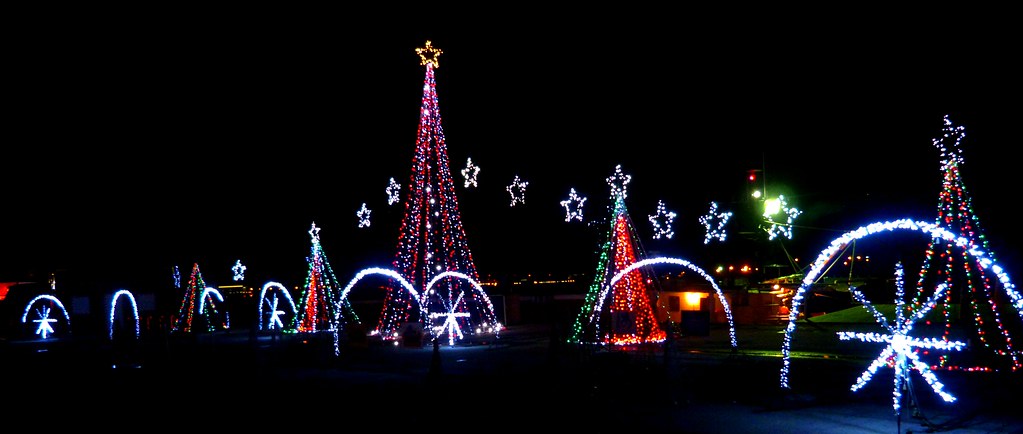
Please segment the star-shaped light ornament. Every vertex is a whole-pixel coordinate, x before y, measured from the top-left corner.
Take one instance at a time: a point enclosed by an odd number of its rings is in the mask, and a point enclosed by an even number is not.
[[[794,220],[803,212],[797,209],[789,207],[783,195],[779,195],[777,199],[770,199],[765,202],[765,210],[763,215],[766,221],[769,225],[766,229],[769,236],[769,240],[772,240],[779,236],[783,236],[789,239],[793,236],[792,229]],[[781,222],[774,217],[780,214],[785,215],[785,221]]]
[[[631,175],[627,175],[622,172],[622,167],[620,164],[615,167],[615,174],[605,179],[611,189],[611,199],[616,201],[619,197],[624,200],[627,196],[627,185],[631,180]]]
[[[561,201],[560,204],[565,208],[566,212],[565,222],[570,222],[573,220],[583,221],[582,210],[583,206],[587,198],[579,196],[574,188],[571,188],[568,199]]]
[[[389,180],[389,183],[385,190],[388,198],[388,205],[392,205],[399,200],[400,184],[396,183],[395,179],[392,176]]]
[[[431,67],[435,69],[439,67],[439,57],[443,51],[437,48],[432,46],[432,41],[428,40],[425,43],[425,47],[416,48],[416,54],[421,58],[421,65]]]
[[[477,177],[480,170],[479,166],[474,165],[471,159],[472,158],[468,158],[466,167],[460,171],[464,179],[464,188],[474,187],[478,186],[477,181]]]
[[[724,228],[731,216],[733,212],[718,212],[718,203],[711,201],[708,213],[700,217],[699,221],[705,228],[705,235],[704,244],[708,244],[715,239],[720,242],[724,242],[727,234]]]
[[[946,402],[954,402],[956,398],[943,390],[944,386],[936,377],[928,365],[920,360],[917,353],[918,349],[933,350],[950,350],[959,351],[967,345],[963,342],[931,338],[917,338],[910,336],[914,323],[925,316],[932,310],[947,288],[944,283],[938,286],[927,302],[915,312],[905,307],[903,283],[903,271],[901,263],[896,264],[896,303],[895,307],[896,317],[893,324],[870,303],[861,292],[854,287],[849,287],[854,299],[871,312],[879,324],[888,330],[889,334],[850,332],[837,332],[840,340],[859,340],[864,342],[883,343],[887,344],[880,354],[860,376],[851,388],[854,392],[864,387],[880,367],[887,366],[895,369],[893,397],[893,408],[897,416],[900,412],[903,391],[911,370],[917,370],[936,393]],[[905,313],[910,314],[907,319]]]
[[[173,272],[172,276],[175,288],[180,288],[181,286],[181,277],[180,273],[179,268],[176,264],[173,268]]]
[[[246,279],[246,266],[242,265],[240,258],[234,262],[234,266],[230,268],[234,273],[234,281],[238,281]]]
[[[528,182],[522,181],[518,175],[515,176],[511,184],[506,187],[506,189],[509,193],[511,197],[510,206],[514,207],[517,204],[524,204],[526,187],[528,186]]]
[[[940,151],[941,165],[946,169],[953,166],[957,166],[963,163],[962,149],[960,145],[965,135],[965,127],[961,126],[954,126],[946,114],[943,118],[944,125],[941,137],[932,139],[932,144]],[[946,143],[949,141],[953,142],[950,144]]]
[[[359,219],[358,227],[361,228],[370,226],[370,216],[372,211],[366,207],[366,203],[362,203],[360,210],[358,210],[356,214]]]
[[[651,222],[653,229],[653,239],[659,239],[663,237],[670,239],[673,237],[674,233],[672,227],[672,223],[677,214],[667,210],[662,200],[659,199],[655,215],[649,215],[647,219]]]

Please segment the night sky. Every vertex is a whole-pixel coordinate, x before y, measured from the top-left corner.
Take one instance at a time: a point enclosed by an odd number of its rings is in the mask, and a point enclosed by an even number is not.
[[[0,226],[0,281],[41,279],[54,270],[99,291],[169,285],[175,264],[186,274],[198,262],[208,285],[230,285],[231,267],[238,258],[248,267],[246,284],[257,286],[270,279],[298,286],[305,277],[311,222],[320,227],[323,247],[340,281],[367,266],[391,266],[403,206],[388,206],[384,190],[391,176],[405,188],[410,177],[425,70],[414,51],[428,39],[443,51],[436,77],[448,153],[468,241],[480,273],[592,272],[608,215],[609,191],[605,180],[619,163],[632,178],[626,203],[646,249],[689,259],[707,257],[698,220],[713,199],[727,208],[744,200],[747,170],[762,169],[770,192],[782,193],[803,213],[788,248],[800,257],[811,258],[837,233],[872,222],[906,217],[933,222],[940,188],[939,154],[930,141],[940,132],[944,114],[965,128],[963,176],[983,228],[1010,277],[1023,274],[1015,217],[1022,92],[1017,50],[993,28],[978,34],[929,27],[905,37],[884,27],[839,26],[718,28],[710,33],[685,26],[693,17],[674,27],[655,26],[640,33],[597,24],[571,29],[544,23],[529,27],[481,26],[464,30],[360,27],[293,22],[97,25],[39,25],[17,35],[5,65],[6,83]],[[648,220],[660,199],[677,214],[674,239],[653,240]],[[586,200],[583,222],[567,223],[560,203],[574,187]],[[512,207],[505,188],[516,174],[528,182],[525,204]],[[469,157],[481,168],[478,188],[464,189],[459,172]],[[364,202],[372,211],[370,228],[358,228],[356,212]]]

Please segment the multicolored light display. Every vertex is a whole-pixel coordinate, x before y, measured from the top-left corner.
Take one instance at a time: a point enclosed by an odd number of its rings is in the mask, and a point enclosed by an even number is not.
[[[609,178],[615,203],[611,229],[601,251],[594,280],[586,294],[584,304],[575,322],[568,342],[584,344],[625,345],[663,342],[668,336],[661,328],[653,311],[650,294],[646,284],[648,277],[644,275],[645,269],[632,269],[619,277],[618,272],[643,259],[644,253],[625,206],[625,183],[617,185]],[[617,166],[615,177],[620,180],[620,166]]]
[[[956,325],[969,326],[966,331],[978,350],[983,349],[987,355],[977,358],[974,350],[971,359],[957,361],[959,354],[942,354],[936,364],[943,369],[990,370],[1020,370],[1022,352],[1014,347],[1009,330],[1023,331],[1023,310],[1018,303],[1015,307],[1018,317],[1011,314],[1012,306],[1006,304],[988,270],[969,255],[965,249],[958,249],[948,240],[934,238],[927,247],[925,260],[918,277],[916,298],[911,302],[918,306],[927,293],[923,289],[941,284],[949,287],[940,303],[944,330],[943,339],[947,341]],[[990,249],[962,177],[961,168],[964,163],[961,144],[965,136],[965,127],[954,125],[946,114],[943,119],[943,127],[939,136],[932,139],[932,145],[939,151],[942,179],[938,200],[936,224],[966,240],[969,248],[978,247],[985,252],[984,260],[995,261],[994,253]]]
[[[184,296],[172,331],[184,333],[193,332],[195,314],[203,315],[206,331],[212,331],[219,327],[227,328],[226,321],[219,321],[219,313],[213,304],[208,288],[203,279],[198,263],[194,263],[191,275],[186,287]],[[210,308],[205,308],[206,303],[210,303]]]
[[[336,293],[338,286],[337,280],[320,242],[320,228],[313,223],[308,232],[311,238],[311,253],[307,258],[308,270],[293,330],[298,332],[309,333],[326,330],[334,330],[338,320],[359,324],[358,317],[347,300],[341,300]]]
[[[465,236],[450,168],[436,87],[435,72],[441,52],[428,41],[426,47],[415,50],[425,70],[418,131],[403,219],[400,227],[396,252],[393,262],[393,270],[411,286],[421,286],[441,275],[447,276],[437,284],[427,303],[422,303],[394,278],[387,289],[377,328],[372,332],[386,339],[394,339],[399,326],[408,322],[426,323],[433,320],[427,316],[431,312],[445,312],[470,313],[456,318],[463,333],[492,332],[497,324],[495,313],[485,293],[475,290],[470,282],[444,273],[462,273],[474,282],[480,280]]]

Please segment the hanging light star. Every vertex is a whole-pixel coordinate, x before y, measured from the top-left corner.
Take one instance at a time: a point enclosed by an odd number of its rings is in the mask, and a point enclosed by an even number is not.
[[[568,199],[561,201],[560,204],[565,208],[566,212],[565,222],[569,222],[574,220],[583,221],[582,208],[587,198],[578,196],[575,189],[571,187]]]
[[[773,199],[766,201],[764,215],[765,219],[770,225],[766,230],[769,236],[769,240],[773,240],[780,235],[790,239],[792,238],[792,230],[794,219],[803,212],[797,209],[789,207],[783,195],[779,195],[777,199]],[[781,213],[787,217],[784,223],[776,221],[773,217]]]
[[[674,233],[672,227],[672,223],[677,214],[673,212],[667,211],[665,205],[662,200],[659,199],[655,215],[649,215],[647,219],[651,222],[653,229],[653,239],[659,239],[664,237],[671,239]]]
[[[370,216],[372,211],[367,208],[366,203],[362,203],[361,208],[356,214],[359,219],[358,228],[366,227],[370,227]]]
[[[506,187],[506,189],[511,196],[510,206],[514,206],[518,203],[524,204],[524,197],[526,188],[529,182],[523,181],[516,174],[511,184]]]
[[[623,174],[621,165],[617,165],[615,168],[615,174],[605,179],[611,188],[611,199],[616,201],[619,196],[624,200],[627,196],[627,185],[631,180],[631,175],[627,175]]]
[[[443,51],[432,46],[432,42],[428,39],[425,43],[425,47],[416,48],[416,54],[420,56],[422,66],[432,66],[433,69],[439,68],[439,57],[443,52]]]
[[[715,239],[722,242],[726,240],[726,234],[724,227],[732,215],[732,212],[718,212],[718,203],[711,201],[708,213],[700,217],[699,221],[705,228],[705,235],[704,244],[708,244]]]
[[[173,272],[172,276],[175,288],[180,288],[181,286],[181,278],[178,266],[176,264],[173,268]]]
[[[233,281],[241,281],[245,279],[244,274],[247,268],[241,262],[239,258],[232,268],[233,274]]]
[[[471,159],[472,158],[468,158],[466,167],[460,171],[465,180],[464,185],[465,188],[473,187],[477,187],[477,177],[480,170],[478,166],[474,165]]]
[[[385,190],[388,197],[388,205],[392,205],[399,200],[400,184],[396,183],[395,179],[392,176],[389,180],[389,183]]]
[[[903,283],[903,271],[901,263],[896,264],[896,317],[893,325],[854,287],[850,287],[853,297],[872,313],[875,318],[890,334],[847,332],[838,332],[839,340],[849,340],[856,339],[864,342],[887,343],[886,347],[860,376],[851,388],[854,392],[864,387],[879,367],[887,365],[895,370],[893,398],[893,408],[897,416],[900,412],[902,391],[909,380],[909,372],[915,369],[923,376],[934,392],[947,402],[954,402],[956,398],[943,390],[944,386],[936,377],[927,364],[922,362],[917,354],[916,349],[962,350],[966,344],[962,342],[928,338],[921,339],[910,336],[914,323],[929,313],[947,288],[945,284],[939,285],[927,302],[917,312],[909,311],[910,317],[904,318],[905,307]]]

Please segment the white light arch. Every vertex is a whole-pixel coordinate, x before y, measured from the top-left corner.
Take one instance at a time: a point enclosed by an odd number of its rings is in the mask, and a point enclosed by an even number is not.
[[[831,241],[829,247],[821,251],[792,299],[792,304],[782,346],[783,366],[781,370],[781,387],[790,388],[789,379],[790,353],[792,334],[795,330],[802,302],[806,291],[812,285],[834,256],[852,242],[873,235],[900,230],[916,231],[928,235],[933,239],[939,238],[954,244],[968,253],[983,269],[993,271],[1002,285],[1019,315],[1023,320],[1023,296],[1014,290],[1014,286],[1008,276],[1000,266],[996,264],[987,252],[977,245],[972,245],[966,237],[958,237],[946,229],[935,224],[906,219],[873,223],[848,232]]]
[[[684,266],[698,273],[713,287],[726,315],[727,320],[729,324],[729,334],[730,342],[733,348],[737,347],[734,324],[732,314],[729,305],[722,292],[712,277],[702,269],[688,261],[676,258],[659,257],[638,261],[618,272],[602,290],[598,297],[590,316],[590,323],[594,322],[599,315],[604,301],[615,284],[628,273],[642,267],[646,266],[662,264],[672,264]]]
[[[137,304],[135,299],[131,292],[124,289],[116,291],[112,298],[109,317],[109,335],[110,339],[113,339],[114,331],[114,318],[118,301],[122,296],[126,297],[131,304],[133,317],[135,324],[135,338],[138,339],[140,330],[139,323],[139,318]]]
[[[289,292],[283,284],[273,281],[269,281],[263,285],[258,300],[258,326],[261,331],[263,328],[264,300],[268,291],[272,289],[276,289],[279,292],[283,293],[291,308],[292,314],[297,314],[297,308]]]

